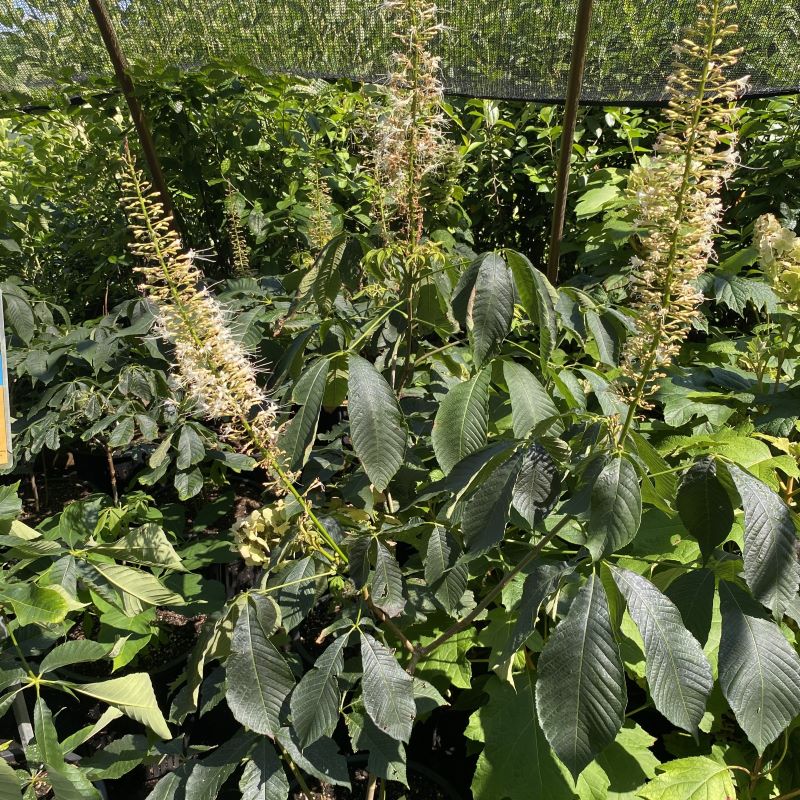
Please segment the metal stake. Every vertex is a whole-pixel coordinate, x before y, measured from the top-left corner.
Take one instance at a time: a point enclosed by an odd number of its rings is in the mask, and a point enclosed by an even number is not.
[[[165,214],[169,216],[173,216],[173,206],[146,115],[136,95],[134,85],[131,77],[129,64],[123,52],[111,19],[103,0],[87,0],[92,12],[114,68],[117,79],[127,102],[130,112],[154,186],[161,197]]]
[[[558,279],[561,244],[563,238],[572,149],[588,44],[592,10],[592,0],[579,0],[578,12],[575,26],[562,129],[554,208],[552,220],[547,276],[551,284],[556,284]]]

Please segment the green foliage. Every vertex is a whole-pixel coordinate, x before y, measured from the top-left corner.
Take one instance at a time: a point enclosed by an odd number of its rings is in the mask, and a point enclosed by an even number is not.
[[[257,464],[258,454],[226,444],[225,420],[208,422],[175,380],[172,348],[157,339],[157,310],[134,294],[113,178],[123,122],[116,97],[94,98],[69,111],[4,121],[2,178],[16,193],[0,200],[0,218],[12,221],[3,281],[19,477],[33,475],[41,495],[57,468],[99,454],[96,484],[115,476],[117,497],[71,490],[68,504],[37,514],[29,482],[0,491],[0,544],[3,554],[0,709],[10,722],[15,698],[23,697],[33,715],[34,739],[15,743],[13,769],[0,758],[0,796],[41,783],[61,798],[97,796],[92,781],[121,782],[135,767],[177,760],[150,798],[194,797],[287,800],[297,783],[357,784],[361,765],[379,781],[420,788],[418,723],[461,720],[477,768],[451,777],[477,800],[672,798],[773,800],[796,790],[800,683],[797,535],[798,427],[798,315],[769,289],[750,241],[753,219],[766,211],[797,217],[796,102],[782,99],[754,103],[739,111],[744,166],[725,189],[726,223],[715,242],[720,262],[702,277],[703,313],[653,396],[622,434],[628,399],[618,393],[620,351],[636,330],[626,272],[640,245],[628,179],[662,125],[657,115],[624,108],[583,111],[576,140],[562,283],[552,287],[542,273],[560,115],[552,107],[470,100],[447,105],[461,147],[460,179],[441,173],[417,248],[385,239],[373,206],[381,196],[358,125],[388,101],[376,88],[230,75],[221,69],[193,77],[157,76],[143,86],[188,245],[218,253],[207,274],[236,339],[254,356],[275,405],[283,478]],[[225,212],[229,205],[242,221],[254,275],[234,276]],[[156,668],[174,633],[164,619],[177,619],[186,638],[170,686]],[[50,713],[62,699],[78,713],[100,703],[100,720]]]

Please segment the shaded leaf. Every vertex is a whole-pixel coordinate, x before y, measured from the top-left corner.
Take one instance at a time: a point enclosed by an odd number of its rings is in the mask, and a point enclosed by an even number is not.
[[[455,610],[465,591],[468,579],[468,570],[466,565],[458,560],[461,551],[454,537],[443,526],[436,526],[431,533],[427,546],[425,564],[425,581],[433,590],[435,595],[448,611]]]
[[[782,498],[759,480],[743,470],[730,464],[728,469],[741,498],[744,511],[744,570],[745,578],[755,598],[775,612],[778,616],[782,616],[785,609],[796,597],[800,586],[800,567],[796,551],[798,540],[791,512]]]
[[[488,432],[488,393],[491,376],[490,370],[484,370],[468,381],[454,386],[445,397],[435,415],[432,434],[432,442],[437,461],[446,474],[450,472],[456,464],[469,455],[483,448],[486,443]]]
[[[334,741],[328,738],[319,740],[301,751],[298,742],[286,727],[279,731],[277,738],[292,760],[302,770],[326,783],[350,787],[349,773],[346,759],[340,754]]]
[[[407,787],[406,766],[406,753],[403,743],[389,736],[377,728],[369,716],[361,711],[357,710],[350,713],[347,718],[347,725],[354,752],[368,752],[367,768],[370,773],[384,779],[399,782]]]
[[[416,711],[414,700],[412,679],[399,665],[393,652],[378,642],[369,633],[361,632],[361,650],[363,671],[362,682],[362,690],[365,709],[378,728],[392,738],[408,743]]]
[[[652,698],[657,709],[676,726],[696,734],[713,684],[711,668],[698,642],[684,626],[679,612],[675,605],[648,580],[634,572],[611,566],[612,574],[627,603],[628,610],[642,637],[646,659],[646,674]]]
[[[284,658],[269,639],[277,627],[278,615],[277,608],[272,600],[262,595],[250,594],[240,611],[231,640],[231,650],[226,666],[227,689],[226,698],[235,719],[257,733],[273,736],[280,728],[281,709],[295,683],[294,677]]]
[[[760,754],[773,742],[800,713],[800,658],[784,637],[777,625],[765,616],[757,604],[743,591],[734,585],[721,580],[720,585],[720,608],[722,616],[722,630],[719,651],[719,681],[723,692],[739,724]]]
[[[541,726],[550,745],[575,778],[616,736],[622,726],[627,695],[623,666],[613,632],[607,598],[600,579],[593,574],[574,599],[567,615],[556,627],[546,643],[539,660],[536,693],[536,706]]]
[[[321,737],[332,735],[338,721],[340,704],[340,695],[337,678],[342,672],[344,661],[343,651],[349,636],[345,634],[329,645],[312,667],[301,679],[292,694],[290,706],[292,717],[292,725],[303,748]]]
[[[194,800],[215,800],[228,777],[233,773],[252,745],[252,735],[239,730],[232,738],[224,742],[211,753],[195,763],[188,776],[186,784],[186,795]]]
[[[619,456],[611,459],[602,469],[594,482],[591,492],[590,513],[586,545],[595,561],[621,549],[631,542],[639,529],[642,511],[641,494],[638,478],[634,467],[627,459]]]
[[[241,800],[286,800],[290,791],[289,781],[273,745],[266,737],[260,737],[245,767],[239,782],[239,788],[241,795]]]
[[[374,366],[359,356],[351,355],[349,359],[348,406],[353,446],[370,480],[379,491],[384,491],[403,462],[407,437],[406,423],[392,388]]]
[[[532,528],[537,525],[550,513],[560,493],[561,481],[554,462],[547,451],[538,444],[534,444],[524,450],[521,467],[513,489],[512,502],[514,508]]]
[[[705,569],[688,571],[676,579],[666,589],[666,595],[678,608],[685,626],[698,641],[702,645],[706,645],[711,627],[715,591],[716,587],[714,573]]]
[[[390,617],[398,616],[403,610],[405,606],[405,599],[403,595],[403,586],[401,570],[392,552],[381,542],[376,540],[376,559],[374,575],[372,583],[372,593],[374,604]]]
[[[481,552],[496,546],[503,538],[509,515],[512,498],[522,462],[521,456],[517,453],[495,469],[464,505],[461,525],[464,538],[465,547],[468,551]]]
[[[716,473],[716,462],[711,457],[698,460],[684,475],[678,490],[676,504],[681,520],[689,532],[698,542],[706,561],[716,548],[726,539],[732,527],[734,519],[734,510],[728,494]]]
[[[497,800],[501,798],[524,800],[539,798],[550,800],[573,800],[575,794],[553,755],[538,722],[534,696],[534,674],[527,670],[515,678],[515,687],[492,676],[483,688],[490,700],[471,717],[469,731],[478,732],[485,745],[478,760],[471,787],[475,800]]]

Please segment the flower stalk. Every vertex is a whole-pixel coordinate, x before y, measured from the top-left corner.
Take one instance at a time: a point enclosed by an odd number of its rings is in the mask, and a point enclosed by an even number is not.
[[[253,455],[266,470],[277,479],[279,486],[294,497],[328,546],[346,563],[347,557],[315,514],[308,501],[297,489],[281,465],[281,454],[277,445],[277,406],[257,383],[256,370],[241,345],[233,339],[220,304],[203,284],[203,276],[192,251],[184,251],[180,238],[171,226],[157,195],[151,190],[126,146],[123,157],[124,167],[122,176],[123,202],[134,239],[130,246],[139,263],[137,270],[143,279],[141,290],[156,305],[158,330],[161,336],[171,342],[175,351],[176,375],[189,396],[195,398],[206,417],[223,421],[222,436],[241,451]],[[322,550],[330,561],[336,558]]]

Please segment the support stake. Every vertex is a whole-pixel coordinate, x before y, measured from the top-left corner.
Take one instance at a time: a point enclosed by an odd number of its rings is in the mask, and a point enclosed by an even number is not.
[[[555,285],[558,279],[561,244],[563,238],[572,149],[588,44],[592,10],[592,0],[579,0],[576,23],[574,32],[570,67],[562,128],[554,207],[552,221],[547,273],[548,280]]]
[[[87,0],[94,16],[103,41],[113,65],[117,80],[127,102],[130,112],[152,180],[153,185],[161,197],[166,216],[173,216],[173,207],[147,118],[136,94],[130,71],[129,64],[122,49],[112,21],[103,0]]]

